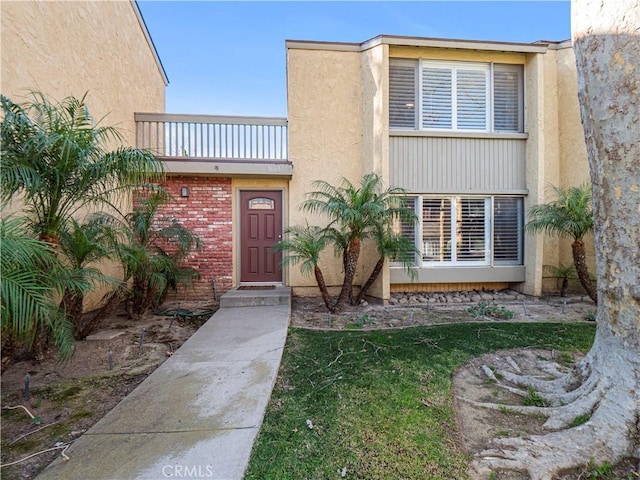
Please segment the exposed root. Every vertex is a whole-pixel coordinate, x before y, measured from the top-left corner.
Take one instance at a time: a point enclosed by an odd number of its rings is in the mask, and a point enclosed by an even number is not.
[[[503,412],[509,412],[530,415],[541,415],[547,417],[547,420],[542,427],[552,430],[556,430],[570,426],[576,417],[585,415],[590,416],[597,407],[602,397],[602,392],[598,390],[589,395],[583,397],[568,405],[552,407],[538,406],[512,405],[507,405],[494,403],[478,402],[462,398],[460,400],[466,401],[477,407],[490,409]]]
[[[527,472],[532,480],[551,480],[559,471],[566,470],[587,463],[592,457],[597,464],[618,458],[615,448],[620,445],[628,443],[624,428],[613,428],[602,421],[593,421],[576,428],[542,435],[519,438],[505,438],[497,440],[494,447],[480,453],[471,465],[476,472],[504,470]]]
[[[491,472],[502,471],[513,471],[526,472],[532,480],[552,480],[558,473],[586,464],[592,459],[595,463],[614,462],[624,457],[640,457],[640,391],[637,387],[636,372],[623,370],[624,362],[609,350],[605,364],[592,369],[591,359],[585,360],[561,376],[562,368],[551,362],[543,361],[535,365],[539,375],[549,374],[552,378],[544,379],[525,374],[511,357],[501,359],[507,368],[490,368],[483,364],[482,370],[498,387],[524,398],[533,389],[547,406],[507,405],[463,399],[477,407],[510,413],[542,415],[548,418],[542,427],[549,433],[494,440],[487,450],[480,452],[472,463],[472,478],[483,479],[491,478]]]
[[[506,390],[521,397],[526,397],[529,391],[519,387],[523,385],[529,388],[533,388],[544,400],[546,405],[553,407],[563,406],[577,401],[597,389],[601,390],[604,388],[598,386],[597,376],[591,374],[579,387],[569,391],[565,390],[562,385],[567,383],[559,379],[549,380],[542,380],[531,376],[515,375],[503,370],[499,370],[494,373],[489,367],[483,364],[482,368],[486,376],[497,383],[497,385]],[[498,380],[498,376],[509,380],[517,384],[516,388]]]
[[[511,372],[507,370],[499,369],[494,372],[511,383],[521,386],[530,387],[540,393],[553,393],[553,394],[570,392],[583,383],[584,376],[575,369],[571,370],[568,374],[566,372],[561,376],[554,375],[554,380],[541,379],[527,375],[517,374]],[[548,369],[549,362],[544,362],[542,369]]]

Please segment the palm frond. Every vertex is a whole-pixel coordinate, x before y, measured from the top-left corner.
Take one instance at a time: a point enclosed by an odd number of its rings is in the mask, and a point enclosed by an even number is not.
[[[591,190],[587,183],[576,187],[564,188],[551,186],[556,199],[548,203],[536,205],[529,208],[528,212],[530,219],[525,226],[526,230],[536,233],[544,233],[550,236],[568,237],[578,241],[593,230],[593,216]]]

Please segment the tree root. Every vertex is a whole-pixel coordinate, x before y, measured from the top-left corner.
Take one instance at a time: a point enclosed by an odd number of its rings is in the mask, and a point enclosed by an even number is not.
[[[547,419],[543,427],[550,433],[513,438],[502,438],[494,440],[487,449],[477,454],[471,465],[472,478],[491,478],[491,472],[500,471],[526,472],[532,480],[551,480],[558,474],[588,463],[592,458],[595,463],[614,462],[624,457],[640,458],[640,392],[636,385],[637,380],[634,373],[606,367],[595,369],[587,358],[560,377],[561,368],[548,362],[537,365],[539,371],[550,374],[551,379],[543,379],[523,374],[520,367],[510,358],[505,358],[506,365],[518,373],[503,369],[491,369],[483,364],[482,371],[500,387],[520,397],[526,397],[532,388],[550,406],[504,405],[461,399],[478,407],[524,414],[544,415]],[[577,426],[577,418],[589,419]]]

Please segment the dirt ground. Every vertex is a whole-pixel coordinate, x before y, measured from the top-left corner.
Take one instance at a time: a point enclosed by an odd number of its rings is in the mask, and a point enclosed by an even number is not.
[[[146,314],[140,321],[128,320],[125,311],[118,311],[104,321],[95,332],[97,338],[76,342],[74,358],[62,365],[50,354],[41,362],[26,360],[11,363],[4,357],[1,384],[2,409],[1,414],[2,479],[32,479],[62,451],[65,445],[81,435],[114,407],[178,348],[211,316],[217,306],[211,302],[166,302],[161,308],[167,315]],[[36,456],[12,466],[4,466],[31,455],[57,446],[62,447]],[[25,376],[29,377],[29,398],[25,399]]]
[[[110,338],[78,341],[74,358],[66,364],[57,364],[53,358],[40,363],[24,361],[4,366],[2,374],[2,466],[49,448],[58,448],[15,465],[1,468],[2,478],[32,479],[63,450],[64,446],[82,434],[110,410],[179,347],[209,316],[171,316],[178,309],[196,313],[215,310],[216,306],[202,302],[173,302],[162,305],[162,310],[169,310],[166,316],[149,314],[140,322],[129,321],[122,311],[105,320],[98,331]],[[387,329],[481,320],[480,312],[468,312],[473,303],[403,303],[391,306],[372,303],[355,307],[349,306],[339,315],[329,315],[319,298],[296,298],[292,300],[291,326],[316,329]],[[541,432],[541,420],[523,415],[511,415],[477,409],[467,402],[457,400],[456,409],[466,453],[472,454],[485,448],[493,438],[505,435]],[[499,303],[515,315],[507,321],[587,321],[596,309],[592,303],[579,296],[562,299],[555,297],[543,299],[529,298]],[[498,365],[505,358],[504,351],[471,361],[457,372],[454,379],[454,396],[460,399],[509,401],[508,395],[496,391],[495,386],[486,381],[480,368],[482,364]],[[508,353],[525,372],[534,368],[534,357],[547,356],[566,363],[571,360],[565,356],[556,358],[557,352],[522,350]],[[520,480],[528,477],[497,472],[496,480]],[[29,373],[30,395],[28,400],[24,399],[25,376]],[[628,463],[617,478],[633,478],[624,476],[633,467]],[[565,480],[588,478],[577,473],[561,478]],[[506,319],[484,316],[484,322],[500,322]],[[7,409],[19,405],[25,406],[30,413],[21,408]]]

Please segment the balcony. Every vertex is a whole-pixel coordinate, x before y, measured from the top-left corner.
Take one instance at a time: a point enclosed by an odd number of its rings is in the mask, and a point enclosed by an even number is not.
[[[291,177],[293,168],[288,158],[288,131],[286,118],[256,117],[239,117],[204,115],[136,113],[136,147],[151,151],[164,161],[167,173],[189,175],[242,176],[268,176]]]

